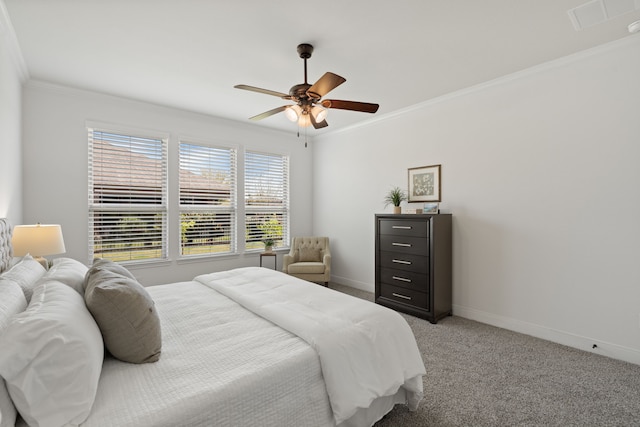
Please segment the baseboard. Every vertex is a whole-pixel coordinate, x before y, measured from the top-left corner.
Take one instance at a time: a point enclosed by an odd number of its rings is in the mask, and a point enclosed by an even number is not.
[[[640,351],[619,345],[597,340],[588,337],[580,336],[534,324],[506,317],[500,316],[491,313],[453,304],[453,314],[461,317],[524,334],[571,347],[589,352],[635,364],[640,365]]]
[[[592,353],[635,364],[640,365],[640,351],[615,344],[546,327],[539,325],[518,320],[454,304],[453,309],[453,315],[465,318],[531,336]],[[340,276],[332,276],[332,282],[352,287],[356,289],[373,293],[374,291],[369,283],[356,281]]]
[[[349,286],[359,290],[375,293],[375,289],[368,283],[356,281],[344,277],[332,275],[331,281],[339,284]]]

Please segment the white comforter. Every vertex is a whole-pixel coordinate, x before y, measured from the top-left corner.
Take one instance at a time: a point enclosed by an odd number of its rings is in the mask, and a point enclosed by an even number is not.
[[[409,408],[414,411],[423,396],[422,377],[426,372],[414,337],[407,323],[397,312],[272,270],[250,267],[198,276],[194,279],[225,295],[253,312],[302,338],[317,351],[336,425],[352,417],[361,408],[367,408],[377,398],[394,395],[401,388],[405,389]]]
[[[247,426],[284,427],[315,426],[330,427],[334,424],[317,355],[303,340],[262,318],[249,312],[241,306],[199,282],[193,281],[148,287],[162,322],[163,345],[161,358],[158,362],[139,365],[122,362],[109,357],[105,359],[97,395],[90,416],[81,427],[230,427]]]

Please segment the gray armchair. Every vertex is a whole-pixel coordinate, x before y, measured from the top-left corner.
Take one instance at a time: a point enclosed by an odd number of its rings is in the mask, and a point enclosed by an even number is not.
[[[293,276],[312,282],[320,282],[327,286],[331,276],[331,256],[328,237],[294,237],[291,244],[290,253],[283,256],[283,267],[282,271]]]

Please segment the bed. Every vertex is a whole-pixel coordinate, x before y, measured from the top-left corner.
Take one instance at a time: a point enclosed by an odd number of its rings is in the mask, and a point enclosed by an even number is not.
[[[10,255],[10,227],[0,220],[0,268],[6,270],[0,277],[0,376],[0,426],[28,425],[80,425],[89,427],[190,426],[371,426],[397,404],[406,404],[414,411],[422,398],[422,378],[426,371],[413,335],[405,320],[392,310],[269,269],[250,267],[201,275],[190,281],[147,287],[143,291],[159,321],[162,341],[157,360],[146,363],[128,363],[103,350],[109,340],[96,316],[95,328],[89,311],[87,279],[94,269],[69,258],[56,259],[49,271],[16,275],[29,259],[16,262]],[[62,344],[50,338],[58,332],[42,333],[42,323],[37,325],[38,340],[46,340],[41,349],[60,346],[37,365],[45,350],[31,356],[33,345],[19,326],[31,320],[36,307],[47,316],[47,297],[55,301],[50,306],[66,305],[52,316],[52,322],[67,322],[64,327],[80,329],[81,339]],[[55,377],[53,391],[33,390],[38,366]],[[28,304],[11,280],[19,282],[31,274],[32,299]],[[32,356],[31,368],[15,368]],[[71,356],[63,354],[74,345]]]

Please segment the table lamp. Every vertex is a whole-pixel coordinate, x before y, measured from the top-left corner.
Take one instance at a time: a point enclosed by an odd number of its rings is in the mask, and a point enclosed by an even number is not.
[[[19,225],[14,227],[12,240],[13,252],[13,256],[23,256],[30,254],[48,270],[48,263],[44,256],[64,253],[66,251],[60,225],[37,224],[35,225]]]

